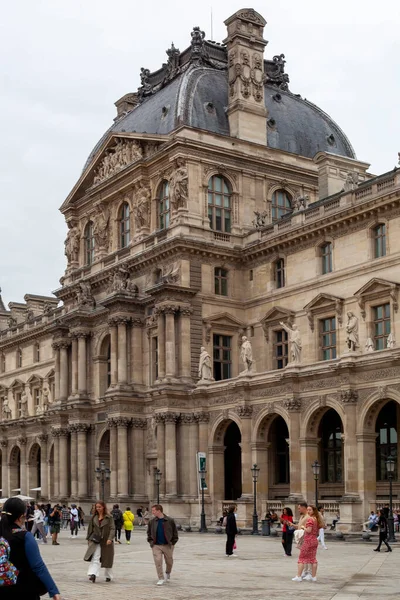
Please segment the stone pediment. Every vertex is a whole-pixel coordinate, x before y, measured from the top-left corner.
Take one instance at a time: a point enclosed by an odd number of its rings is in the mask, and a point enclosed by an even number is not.
[[[278,326],[281,321],[289,322],[290,323],[293,321],[295,313],[289,309],[277,306],[271,308],[265,315],[261,322],[265,337],[266,341],[269,341],[269,333],[270,329]]]
[[[205,327],[205,337],[207,342],[210,341],[211,335],[211,330],[219,327],[225,330],[237,332],[240,334],[245,335],[246,327],[245,323],[228,313],[224,312],[211,315],[203,319],[203,323]]]
[[[344,300],[342,298],[332,295],[324,293],[320,293],[309,303],[304,308],[308,318],[311,330],[314,331],[315,323],[315,316],[324,313],[328,310],[330,310],[335,313],[339,326],[342,325],[343,304]]]
[[[357,299],[361,310],[362,317],[365,318],[366,313],[365,308],[365,303],[368,301],[378,300],[389,297],[396,313],[398,310],[398,295],[399,285],[398,283],[378,278],[373,278],[358,290],[354,295]]]
[[[11,389],[15,389],[17,388],[24,387],[24,383],[19,379],[15,379],[10,386]]]

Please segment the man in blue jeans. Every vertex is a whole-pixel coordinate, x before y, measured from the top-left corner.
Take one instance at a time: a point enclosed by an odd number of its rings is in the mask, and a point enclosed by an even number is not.
[[[169,582],[173,564],[173,549],[178,540],[178,534],[175,521],[163,513],[163,507],[159,503],[152,506],[152,512],[153,518],[149,521],[147,531],[147,539],[152,549],[154,562],[156,567],[158,579],[157,585],[162,585],[167,582]],[[164,577],[163,570],[163,556],[166,564],[166,571]]]

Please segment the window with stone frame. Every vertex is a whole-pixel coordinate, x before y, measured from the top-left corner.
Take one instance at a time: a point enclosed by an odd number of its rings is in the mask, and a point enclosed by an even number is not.
[[[40,344],[38,341],[34,346],[34,362],[40,362],[41,359],[40,354]]]
[[[390,303],[386,303],[381,305],[372,307],[373,315],[373,338],[375,350],[382,350],[387,348],[387,340],[391,330],[390,307]]]
[[[84,262],[85,266],[89,266],[93,264],[95,256],[95,244],[93,226],[93,222],[89,221],[86,226],[84,232]]]
[[[273,368],[276,369],[283,369],[288,363],[288,335],[285,330],[281,329],[282,330],[275,330],[273,333],[274,337],[273,352],[274,363]]]
[[[151,347],[152,359],[151,363],[152,365],[151,380],[153,384],[158,378],[159,376],[159,358],[158,341],[158,337],[154,335],[151,339]]]
[[[130,205],[126,202],[121,206],[120,210],[118,222],[119,222],[119,247],[122,249],[127,247],[130,243]]]
[[[6,358],[4,353],[3,352],[0,356],[0,371],[1,373],[5,373],[6,369]]]
[[[276,288],[281,288],[285,287],[285,262],[283,258],[279,258],[281,259],[276,260],[274,264],[274,277]]]
[[[331,360],[337,358],[337,338],[336,321],[336,317],[332,316],[319,320],[320,335],[321,359],[324,360]]]
[[[169,186],[169,182],[165,180],[161,182],[159,187],[157,203],[157,228],[161,230],[168,228],[170,223],[170,207]]]
[[[35,386],[32,390],[32,395],[34,407],[34,414],[37,414],[37,408],[40,406],[41,392],[40,388],[36,387]]]
[[[271,200],[271,208],[272,222],[276,222],[284,216],[292,212],[292,197],[285,189],[280,189],[273,192]]]
[[[232,377],[232,337],[230,336],[219,334],[213,334],[213,375],[215,380],[217,381],[229,379]]]
[[[228,181],[222,175],[215,175],[210,178],[208,185],[208,216],[211,230],[227,233],[231,233],[232,209],[232,192]]]
[[[214,270],[214,290],[216,295],[228,296],[228,270],[217,266]]]
[[[322,472],[321,483],[342,483],[343,479],[343,442],[342,425],[340,417],[335,410],[329,409],[322,418],[320,426],[320,433],[322,448]]]
[[[373,230],[374,257],[375,258],[380,258],[386,256],[386,224],[378,224]]]
[[[16,352],[16,368],[21,368],[23,364],[23,362],[22,349],[18,348]]]
[[[375,430],[377,435],[376,440],[376,481],[387,481],[388,477],[386,462],[388,458],[393,458],[395,463],[394,480],[398,480],[398,466],[397,459],[398,433],[397,435],[398,410],[396,402],[392,400],[385,404],[378,414]]]
[[[22,392],[15,392],[15,402],[17,414],[17,418],[21,418],[22,414],[22,404],[21,402]]]
[[[332,242],[325,242],[321,247],[321,270],[322,274],[326,274],[331,273],[333,269],[332,252]]]

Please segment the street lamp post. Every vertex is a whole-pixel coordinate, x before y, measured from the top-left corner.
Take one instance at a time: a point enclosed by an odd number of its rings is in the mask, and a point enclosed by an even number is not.
[[[253,509],[253,520],[252,535],[259,535],[258,527],[258,523],[257,504],[256,505],[257,499],[257,482],[259,474],[260,468],[257,467],[255,463],[251,469],[253,480],[253,500],[254,504]]]
[[[160,502],[160,485],[162,474],[163,473],[159,470],[161,469],[156,469],[155,474],[155,478],[157,489],[157,504],[161,503]]]
[[[201,512],[200,527],[199,532],[202,533],[207,532],[206,519],[205,511],[204,496],[204,492],[206,485],[205,476],[207,471],[203,468],[199,470],[201,490]]]
[[[386,461],[386,465],[387,473],[389,481],[389,511],[388,524],[389,542],[396,542],[394,531],[393,503],[392,492],[392,482],[394,475],[395,466],[395,462],[393,458],[389,457]]]
[[[320,465],[318,461],[319,460],[315,460],[312,465],[313,475],[314,473],[315,487],[315,505],[318,510],[318,482],[320,470]]]
[[[100,467],[96,467],[95,470],[96,477],[98,481],[100,481],[102,493],[101,498],[104,503],[105,499],[105,482],[109,480],[110,478],[110,474],[111,472],[109,468],[107,468],[104,461],[100,461]]]

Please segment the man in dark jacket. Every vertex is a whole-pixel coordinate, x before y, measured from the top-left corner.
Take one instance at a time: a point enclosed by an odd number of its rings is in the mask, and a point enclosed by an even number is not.
[[[152,549],[154,562],[156,567],[158,579],[157,585],[162,585],[166,582],[169,582],[173,564],[173,549],[178,540],[178,534],[176,525],[174,520],[163,513],[163,507],[159,504],[152,505],[152,512],[153,518],[149,521],[147,529],[147,539]],[[163,572],[163,555],[166,566],[165,578]]]
[[[237,555],[233,553],[233,548],[235,541],[235,537],[238,532],[236,522],[236,518],[234,513],[235,511],[235,506],[231,505],[228,510],[227,518],[226,523],[226,532],[227,536],[226,547],[226,555],[229,556],[236,557]]]

